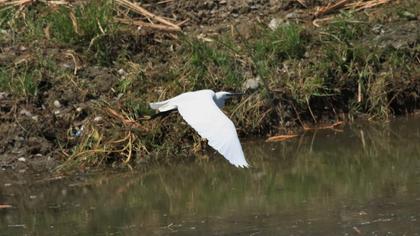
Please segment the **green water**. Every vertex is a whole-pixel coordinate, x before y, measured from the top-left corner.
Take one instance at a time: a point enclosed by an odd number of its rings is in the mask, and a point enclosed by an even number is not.
[[[48,178],[38,175],[28,178],[15,171],[0,171],[0,204],[10,204],[12,208],[0,209],[0,235],[420,235],[420,118],[404,118],[384,125],[364,124],[345,126],[342,131],[324,130],[309,132],[294,140],[280,143],[266,143],[262,141],[249,141],[243,143],[245,154],[254,167],[247,170],[235,169],[217,155],[209,161],[200,161],[172,166],[151,168],[147,171],[108,172],[84,176],[59,178]]]

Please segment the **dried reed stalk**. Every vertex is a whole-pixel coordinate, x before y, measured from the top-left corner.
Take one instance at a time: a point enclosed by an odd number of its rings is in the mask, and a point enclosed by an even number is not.
[[[173,27],[161,24],[154,24],[145,22],[140,20],[136,20],[120,18],[114,18],[117,22],[125,24],[133,25],[138,26],[144,28],[152,29],[156,30],[167,31],[177,32],[180,30],[173,28]]]
[[[370,8],[383,4],[390,2],[392,0],[362,0],[354,2],[348,2],[351,0],[341,0],[333,4],[331,3],[330,3],[325,6],[318,8],[314,14],[315,17],[318,17],[326,15],[331,13],[339,9],[352,9],[356,11],[360,11],[361,10]]]
[[[11,0],[13,1],[7,0],[0,0],[0,6],[21,6],[29,4],[33,2],[35,1],[33,0]]]
[[[378,5],[384,4],[389,2],[392,0],[372,0],[368,1],[362,1],[346,4],[346,8],[349,9],[353,9],[357,11],[359,11],[365,9],[374,7]]]
[[[330,125],[323,125],[315,127],[311,127],[305,126],[303,127],[305,131],[313,130],[330,129],[337,131],[341,131],[342,130],[338,130],[337,127],[344,124],[344,122],[343,121],[339,121],[335,123]]]
[[[307,4],[306,4],[305,0],[298,0],[296,1],[304,7],[307,8]]]
[[[294,134],[292,135],[278,135],[270,137],[267,140],[266,138],[266,142],[276,142],[285,141],[299,136]]]
[[[121,6],[125,7],[132,11],[149,18],[153,21],[154,20],[159,22],[172,28],[173,28],[173,31],[181,31],[181,28],[177,25],[165,19],[150,12],[144,8],[140,6],[140,5],[127,0],[116,0],[115,2]],[[150,25],[153,25],[153,23],[147,23],[150,28]]]
[[[37,1],[37,0],[0,0],[0,6],[25,6],[33,3]],[[45,4],[60,5],[64,5],[69,4],[69,2],[65,0],[38,0],[40,2],[47,3]]]
[[[340,8],[342,8],[347,4],[349,0],[341,0],[335,3],[334,4],[330,3],[323,7],[318,8],[314,15],[316,16],[314,17],[319,17],[330,13]]]

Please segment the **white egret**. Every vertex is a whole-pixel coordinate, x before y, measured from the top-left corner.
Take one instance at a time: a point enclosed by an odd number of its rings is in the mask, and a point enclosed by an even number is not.
[[[225,157],[229,162],[237,167],[247,167],[249,166],[244,156],[242,148],[233,122],[220,110],[225,104],[226,99],[237,94],[223,91],[215,93],[213,90],[201,90],[197,91],[184,93],[170,99],[160,102],[150,103],[150,107],[161,112],[168,112],[174,110],[178,110],[180,114],[183,118],[193,129],[197,131],[200,136],[208,140],[208,144]]]

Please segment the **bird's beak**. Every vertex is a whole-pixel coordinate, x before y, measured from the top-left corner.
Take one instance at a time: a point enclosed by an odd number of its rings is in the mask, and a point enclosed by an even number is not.
[[[237,97],[242,96],[245,94],[243,93],[230,93],[229,96],[232,97]]]

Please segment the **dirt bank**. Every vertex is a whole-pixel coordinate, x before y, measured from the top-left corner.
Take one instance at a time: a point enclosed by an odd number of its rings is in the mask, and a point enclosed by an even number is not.
[[[154,112],[148,108],[148,102],[170,97],[184,91],[206,88],[217,90],[245,91],[248,95],[227,107],[226,111],[237,125],[241,138],[300,132],[304,127],[353,120],[361,117],[376,120],[387,120],[396,115],[409,114],[419,108],[420,83],[419,60],[419,4],[415,1],[398,1],[358,11],[344,9],[315,17],[314,14],[327,5],[326,1],[280,1],[248,0],[228,1],[218,0],[198,1],[143,1],[142,5],[155,14],[181,24],[182,32],[160,31],[115,22],[115,17],[145,20],[139,15],[112,3],[73,1],[73,5],[49,6],[42,3],[30,4],[20,9],[16,6],[0,10],[0,165],[3,169],[30,170],[57,169],[83,169],[104,164],[115,166],[133,166],[153,161],[168,163],[205,155],[199,137],[176,115],[154,120],[146,120]]]

